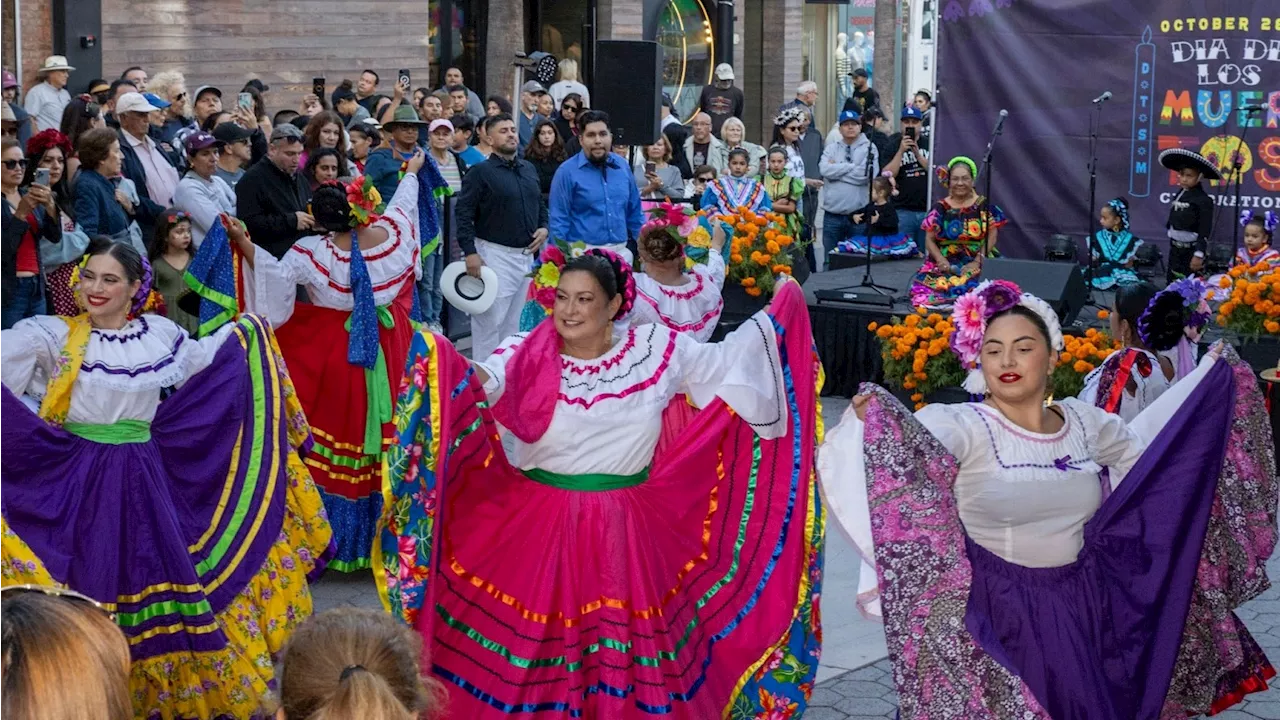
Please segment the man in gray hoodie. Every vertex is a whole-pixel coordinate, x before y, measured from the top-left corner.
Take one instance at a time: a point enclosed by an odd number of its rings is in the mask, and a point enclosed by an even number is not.
[[[851,216],[868,204],[870,182],[879,173],[880,164],[876,148],[862,133],[860,114],[853,110],[844,110],[838,116],[840,139],[828,144],[821,155],[820,171],[824,180],[822,205],[824,210],[823,227],[823,248],[828,255],[841,241],[850,237],[855,226]]]

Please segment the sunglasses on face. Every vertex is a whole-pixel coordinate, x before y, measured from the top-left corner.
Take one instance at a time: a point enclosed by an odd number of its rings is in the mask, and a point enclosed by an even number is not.
[[[6,169],[11,170],[19,168],[25,169],[27,165],[27,159],[19,159],[15,160],[9,159],[11,160],[4,160],[3,165]]]
[[[790,125],[785,127],[784,126],[784,130],[792,132],[799,132],[799,125]]]
[[[711,181],[715,178],[707,177],[697,177],[695,180],[700,183],[706,183]]]
[[[103,612],[114,622],[116,618],[115,614],[101,603],[83,594],[70,589],[53,586],[47,586],[32,584],[9,585],[0,589],[0,597],[9,597],[30,592],[39,593],[47,596],[56,597],[75,602],[87,604]]]
[[[181,102],[187,99],[188,95],[186,92],[180,94],[175,98],[174,98],[173,102]]]
[[[571,104],[566,104],[561,107],[562,111],[568,111],[575,112],[579,109],[577,107]]]

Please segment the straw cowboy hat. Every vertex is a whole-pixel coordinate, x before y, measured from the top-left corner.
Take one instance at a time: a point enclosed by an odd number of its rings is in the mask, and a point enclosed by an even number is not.
[[[59,55],[53,55],[46,58],[43,65],[37,71],[37,75],[41,75],[53,71],[75,71],[74,67],[69,65],[66,57]]]

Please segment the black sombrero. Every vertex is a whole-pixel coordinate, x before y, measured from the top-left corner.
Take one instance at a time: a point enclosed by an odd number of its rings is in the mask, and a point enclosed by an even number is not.
[[[1177,172],[1189,168],[1193,169],[1201,173],[1208,180],[1222,180],[1221,171],[1205,157],[1193,151],[1181,148],[1172,148],[1162,151],[1158,158],[1160,165],[1172,171]]]

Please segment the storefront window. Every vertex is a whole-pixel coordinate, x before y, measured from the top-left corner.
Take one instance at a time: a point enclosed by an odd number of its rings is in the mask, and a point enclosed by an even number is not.
[[[663,79],[664,90],[673,98],[675,115],[683,122],[689,121],[698,108],[698,102],[702,87],[710,83],[714,64],[714,38],[710,15],[699,0],[665,0],[657,16],[653,37],[664,48]]]
[[[480,51],[479,27],[483,21],[474,10],[475,0],[430,0],[429,4],[431,20],[429,35],[430,86],[437,89],[443,85],[445,71],[450,67],[457,67],[462,70],[465,81],[473,91],[481,92],[483,81],[482,55]]]
[[[589,15],[589,4],[587,0],[544,0],[540,4],[540,49],[554,56],[558,60],[569,58],[573,59],[578,63],[580,80],[585,83],[589,83],[590,79],[584,78],[586,67],[583,61],[584,49],[583,27],[585,20]]]

